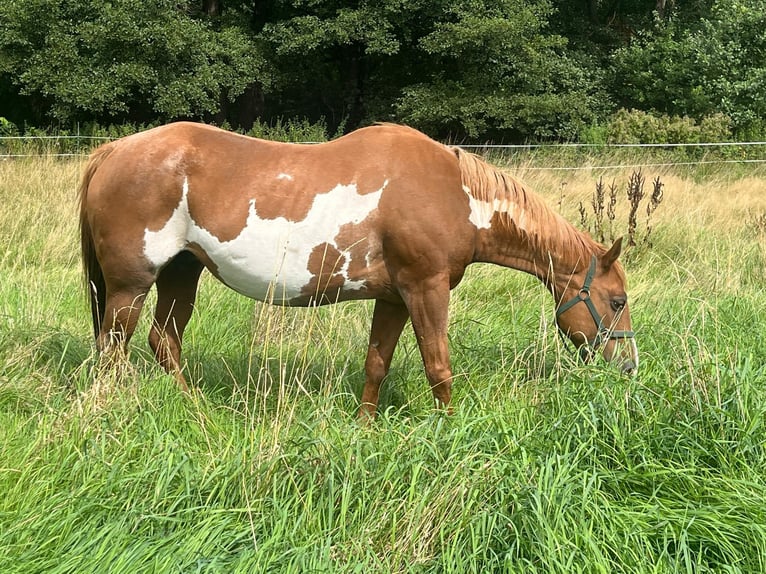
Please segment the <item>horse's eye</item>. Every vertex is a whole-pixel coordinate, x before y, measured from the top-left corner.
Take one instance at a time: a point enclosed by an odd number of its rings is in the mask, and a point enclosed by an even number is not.
[[[614,312],[618,312],[624,308],[627,302],[627,298],[624,296],[617,297],[613,297],[611,300],[611,307]]]

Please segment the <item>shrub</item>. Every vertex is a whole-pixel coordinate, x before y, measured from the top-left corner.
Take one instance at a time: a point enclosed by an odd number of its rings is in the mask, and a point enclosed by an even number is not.
[[[19,131],[17,126],[12,122],[8,120],[4,117],[0,116],[0,137],[14,137],[19,135]]]
[[[253,126],[246,134],[250,136],[278,141],[289,142],[319,142],[328,140],[327,131],[327,127],[324,120],[320,120],[314,124],[305,119],[289,119],[285,121],[278,119],[272,124],[264,123],[257,119]]]
[[[723,114],[719,113],[707,116],[698,122],[688,116],[671,116],[664,114],[655,114],[643,111],[621,109],[612,115],[608,122],[606,129],[607,143],[692,143],[730,141],[732,138],[730,118]]]

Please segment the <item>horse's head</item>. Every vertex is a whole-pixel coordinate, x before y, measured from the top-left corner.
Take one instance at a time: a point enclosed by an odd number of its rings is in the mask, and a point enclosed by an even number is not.
[[[621,238],[600,257],[594,255],[586,268],[568,278],[561,278],[562,283],[556,285],[555,294],[559,304],[556,313],[558,327],[580,350],[581,356],[587,360],[594,351],[601,351],[607,360],[620,366],[622,372],[635,373],[638,367],[638,355],[627,300],[625,275],[617,259],[621,251]]]

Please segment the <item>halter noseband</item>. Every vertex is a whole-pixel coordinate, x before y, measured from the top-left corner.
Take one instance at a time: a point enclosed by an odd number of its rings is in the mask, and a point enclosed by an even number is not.
[[[593,256],[583,285],[577,295],[568,301],[559,306],[556,312],[557,319],[565,312],[578,303],[581,302],[585,303],[592,317],[597,328],[597,333],[595,337],[592,341],[588,341],[588,344],[592,350],[597,350],[605,341],[634,338],[634,332],[629,330],[611,330],[604,327],[602,319],[595,307],[590,297],[590,287],[595,275],[597,262],[597,258]]]

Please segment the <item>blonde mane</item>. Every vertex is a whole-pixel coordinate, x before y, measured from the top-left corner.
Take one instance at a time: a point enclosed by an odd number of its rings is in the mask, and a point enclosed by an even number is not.
[[[487,163],[478,156],[456,147],[451,147],[459,161],[464,190],[477,201],[492,209],[512,238],[522,241],[542,259],[548,259],[548,254],[577,269],[588,264],[592,255],[602,256],[607,250],[587,234],[579,230],[548,206],[542,198],[529,190],[517,179]]]

